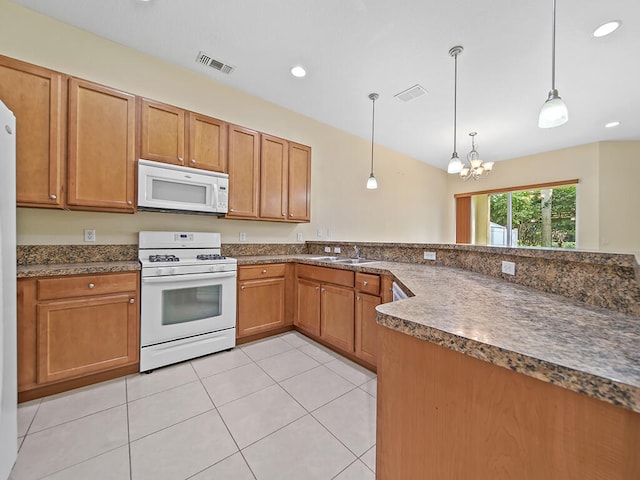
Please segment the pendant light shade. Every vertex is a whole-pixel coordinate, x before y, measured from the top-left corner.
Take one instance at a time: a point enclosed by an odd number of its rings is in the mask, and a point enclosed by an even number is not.
[[[450,174],[457,174],[463,169],[463,165],[457,154],[456,147],[457,108],[457,56],[463,52],[463,46],[454,46],[449,50],[449,54],[454,57],[454,112],[453,135],[453,154],[448,164],[447,171]]]
[[[372,102],[372,124],[371,147],[371,166],[370,175],[367,181],[366,186],[367,189],[377,189],[378,187],[377,181],[374,175],[374,170],[373,172],[374,164],[374,143],[375,121],[375,102],[380,96],[376,93],[371,93],[367,96]]]
[[[552,44],[552,86],[547,99],[541,109],[537,125],[541,128],[552,128],[562,125],[568,121],[568,110],[558,93],[555,87],[555,49],[556,15],[556,0],[553,0]]]

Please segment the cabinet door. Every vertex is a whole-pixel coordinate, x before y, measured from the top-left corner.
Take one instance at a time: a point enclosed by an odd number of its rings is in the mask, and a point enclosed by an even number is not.
[[[288,220],[300,222],[310,222],[310,200],[311,168],[311,148],[307,146],[291,143],[289,143],[289,152],[288,185],[287,191],[288,193]]]
[[[117,211],[131,213],[135,211],[134,192],[134,185],[136,154],[135,147],[135,96],[85,81],[73,78],[69,82],[69,94],[68,193],[67,202],[71,209]]]
[[[180,108],[147,99],[141,99],[141,148],[140,157],[149,160],[180,165],[185,165],[185,133],[186,127],[185,116],[186,112]]]
[[[221,120],[191,112],[189,114],[189,147],[188,166],[208,170],[227,173],[227,124]]]
[[[261,141],[260,184],[260,218],[276,220],[287,220],[287,201],[288,197],[287,193],[288,181],[288,142],[282,139],[262,134]]]
[[[0,56],[0,98],[14,114],[16,118],[16,190],[18,206],[32,206],[56,208],[64,208],[62,186],[64,158],[65,104],[64,99],[63,76],[59,73],[2,56]]]
[[[321,305],[320,283],[303,279],[297,279],[297,314],[293,323],[300,328],[316,336],[320,336],[320,313]]]
[[[38,367],[38,384],[76,377],[137,362],[139,357],[139,329],[138,308],[134,292],[120,294],[73,300],[44,303],[37,305]]]
[[[377,341],[378,325],[376,321],[376,312],[375,307],[381,303],[380,297],[366,294],[359,293],[356,297],[355,314],[355,352],[358,357],[371,364],[376,366]]]
[[[321,337],[335,346],[349,352],[354,352],[354,294],[353,289],[325,284],[323,284],[321,291]]]
[[[283,326],[285,322],[285,278],[272,278],[239,282],[238,297],[238,315],[237,336],[240,337],[274,329]]]
[[[37,350],[36,279],[30,278],[22,278],[17,280],[17,377],[18,391],[21,392],[35,386],[37,382]]]
[[[260,133],[231,124],[229,128],[229,153],[228,162],[229,184],[229,212],[226,217],[235,218],[258,218],[258,212],[259,167],[260,139]]]

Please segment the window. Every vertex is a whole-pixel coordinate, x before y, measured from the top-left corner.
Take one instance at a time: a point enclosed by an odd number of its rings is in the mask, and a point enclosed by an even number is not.
[[[546,247],[576,249],[576,180],[557,183],[471,193],[457,196],[457,232],[463,232],[465,224],[470,233],[466,236],[458,235],[456,241],[460,243],[470,243],[482,245]],[[471,208],[459,208],[465,204],[463,197]]]

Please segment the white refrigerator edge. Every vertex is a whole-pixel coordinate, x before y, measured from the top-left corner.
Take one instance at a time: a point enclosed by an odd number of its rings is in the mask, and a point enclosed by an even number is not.
[[[0,479],[4,480],[8,478],[17,457],[17,303],[16,280],[16,178],[15,170],[16,162],[16,120],[13,114],[0,99],[0,164],[1,168],[0,179],[0,349]]]

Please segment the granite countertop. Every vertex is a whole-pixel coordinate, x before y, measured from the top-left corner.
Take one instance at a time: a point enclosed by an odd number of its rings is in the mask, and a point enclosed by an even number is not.
[[[375,273],[389,273],[414,297],[377,306],[378,323],[387,327],[473,357],[592,397],[640,413],[640,317],[628,315],[582,303],[487,276],[455,268],[383,261],[356,265],[347,265],[311,259],[316,255],[275,255],[238,258],[239,265],[281,262],[298,262]]]
[[[114,261],[96,262],[74,263],[46,264],[17,265],[17,278],[74,275],[85,274],[118,272],[139,271],[141,268],[139,261]]]

